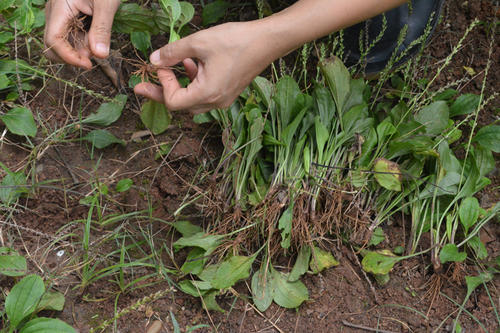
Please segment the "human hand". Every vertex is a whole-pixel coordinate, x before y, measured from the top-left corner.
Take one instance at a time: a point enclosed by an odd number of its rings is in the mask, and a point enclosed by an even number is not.
[[[55,61],[59,61],[89,69],[93,66],[90,59],[93,56],[100,58],[106,58],[109,53],[111,30],[114,16],[120,4],[120,0],[49,0],[46,5],[46,22],[44,38],[46,49],[45,53],[47,57]],[[87,33],[83,31],[71,31],[74,23],[82,13],[93,17],[90,29]]]
[[[195,114],[205,112],[213,108],[228,107],[254,78],[276,58],[280,55],[276,48],[270,47],[256,25],[252,21],[242,23],[228,23],[198,32],[163,47],[152,54],[150,58],[152,64],[158,68],[158,77],[162,86],[144,82],[137,85],[134,89],[136,93],[165,104],[169,110],[188,110]],[[187,74],[192,81],[186,88],[182,88],[170,66],[176,65],[181,62],[184,66]]]

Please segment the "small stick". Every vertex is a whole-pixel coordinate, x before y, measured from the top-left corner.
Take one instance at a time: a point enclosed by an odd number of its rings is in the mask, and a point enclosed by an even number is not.
[[[373,293],[375,302],[380,305],[381,304],[379,300],[376,292],[374,287],[366,273],[363,269],[361,263],[360,263],[358,258],[352,247],[351,246],[351,250],[357,263],[359,266],[365,278],[369,285],[372,292]]]
[[[378,329],[373,329],[375,328],[368,327],[361,325],[354,324],[350,323],[345,320],[342,320],[342,324],[349,327],[354,328],[360,329],[368,331],[383,333],[396,333],[396,332]]]

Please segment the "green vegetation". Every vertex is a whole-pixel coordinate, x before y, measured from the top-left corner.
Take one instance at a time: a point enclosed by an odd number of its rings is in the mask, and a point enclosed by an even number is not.
[[[488,285],[500,267],[498,262],[485,262],[491,257],[479,236],[482,229],[498,217],[500,203],[480,204],[479,195],[491,182],[489,178],[495,167],[495,153],[499,153],[500,127],[497,122],[478,128],[478,115],[497,96],[485,96],[484,88],[492,58],[486,67],[481,95],[459,93],[456,81],[438,89],[434,80],[449,65],[468,33],[479,24],[474,22],[431,78],[416,77],[414,71],[421,60],[420,56],[394,71],[386,69],[373,81],[360,78],[356,68],[346,68],[343,63],[342,33],[330,36],[322,43],[304,45],[291,71],[282,60],[269,77],[257,77],[230,108],[195,116],[195,123],[217,122],[223,137],[223,152],[213,169],[204,164],[197,171],[182,202],[169,221],[156,217],[150,191],[160,167],[164,166],[177,142],[158,142],[144,149],[142,141],[130,159],[143,150],[152,150],[151,159],[160,162],[153,179],[140,183],[131,175],[99,177],[99,166],[111,145],[131,146],[128,140],[117,138],[109,129],[133,101],[125,90],[111,97],[63,78],[41,58],[44,1],[0,0],[0,40],[0,148],[6,136],[27,152],[26,161],[15,168],[0,162],[0,215],[6,224],[24,208],[24,200],[38,197],[40,189],[63,191],[65,200],[75,200],[86,210],[82,218],[70,219],[58,234],[50,236],[46,253],[66,242],[71,254],[64,267],[78,277],[71,290],[77,290],[84,300],[95,301],[87,292],[95,283],[108,283],[113,287],[102,296],[115,302],[115,313],[92,324],[91,332],[101,332],[131,312],[180,290],[200,299],[204,309],[224,312],[216,298],[229,292],[235,295],[234,285],[247,279],[254,306],[264,312],[273,302],[284,308],[296,308],[309,299],[309,291],[301,280],[307,274],[316,274],[340,264],[329,249],[327,240],[333,239],[355,249],[360,256],[362,269],[382,285],[388,282],[395,264],[424,253],[435,274],[441,274],[453,265],[477,265],[477,274],[466,276],[467,293],[453,321],[455,331],[460,331],[460,315],[469,314],[464,306],[476,288]],[[60,320],[38,316],[41,310],[62,311],[65,297],[48,286],[49,276],[68,272],[49,272],[41,277],[32,273],[25,258],[9,247],[0,247],[0,278],[13,286],[2,290],[0,312],[4,332],[70,332],[75,330]],[[189,33],[195,9],[188,1],[162,0],[144,6],[124,1],[116,16],[113,30],[127,35],[138,57],[147,57],[152,49],[151,37],[166,32],[170,43]],[[87,176],[83,193],[67,186],[65,178],[38,182],[36,176],[37,163],[47,149],[71,143],[86,146],[94,168]],[[75,101],[73,113],[61,127],[55,127],[31,109],[27,97],[49,81],[55,81],[82,93],[81,102]],[[170,127],[173,118],[164,105],[149,100],[137,107],[139,130],[145,127],[154,135],[160,135]],[[409,241],[394,248],[387,247],[386,226],[401,217],[410,219]],[[235,5],[218,0],[205,4],[202,11],[203,26],[219,22]],[[153,287],[166,281],[169,286],[144,297],[126,308],[118,308],[120,297],[140,288]],[[156,69],[141,59],[130,61],[139,68],[128,80],[129,89],[142,80],[154,81]],[[148,204],[146,208],[126,207],[120,198],[133,191]],[[205,225],[196,224],[187,209],[201,211],[212,223]],[[88,116],[82,114],[83,95],[88,95],[97,103]],[[312,50],[316,50],[320,60],[315,75],[307,67]],[[264,0],[257,3],[260,17],[270,13]],[[181,330],[172,310],[169,319],[176,333]],[[295,260],[289,268],[277,263],[285,256]],[[20,59],[17,43],[23,43],[27,53]],[[207,327],[196,323],[186,331]]]

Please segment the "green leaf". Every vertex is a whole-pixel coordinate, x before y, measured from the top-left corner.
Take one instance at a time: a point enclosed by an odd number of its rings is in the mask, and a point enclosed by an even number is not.
[[[177,221],[172,224],[172,226],[181,234],[185,237],[189,237],[201,232],[203,232],[202,228],[196,225],[195,225],[188,221]]]
[[[274,87],[272,83],[264,77],[258,76],[252,81],[252,85],[253,89],[255,89],[259,96],[266,107],[269,107],[271,103],[271,99]]]
[[[152,47],[151,42],[151,38],[150,34],[146,31],[133,31],[130,35],[131,41],[134,47],[142,52],[144,56],[148,55],[149,51]]]
[[[179,288],[185,293],[195,297],[199,297],[205,295],[209,290],[213,289],[210,283],[205,281],[188,280],[184,280],[179,282]]]
[[[173,327],[173,333],[181,333],[180,327],[178,322],[175,317],[172,311],[170,310],[169,310],[172,323]]]
[[[197,247],[193,247],[189,252],[184,263],[181,268],[181,271],[186,274],[190,274],[189,273],[197,275],[201,273],[206,262],[208,258],[206,256],[208,255],[204,249]]]
[[[211,252],[220,244],[221,240],[224,236],[220,235],[214,235],[206,234],[203,232],[199,232],[193,235],[183,237],[173,243],[174,249],[178,250],[187,246],[195,247],[199,247],[207,251],[207,252]]]
[[[289,275],[288,281],[292,282],[297,281],[302,275],[306,273],[309,266],[309,264],[311,256],[311,250],[310,246],[305,245],[303,246],[302,246],[299,252],[295,263],[293,268]]]
[[[21,333],[76,333],[75,329],[70,326],[62,321],[58,319],[48,318],[43,317],[41,318],[36,318],[30,321],[24,325],[20,332]]]
[[[4,115],[0,116],[0,120],[2,120],[7,128],[10,132],[17,135],[35,137],[37,132],[37,128],[31,111],[26,108],[22,107],[16,107],[11,110]]]
[[[16,0],[1,0],[0,3],[0,11],[1,11],[5,10],[13,6]]]
[[[193,19],[195,12],[195,10],[192,4],[186,1],[182,1],[180,2],[181,10],[181,14],[178,20],[177,21],[177,27],[178,31],[180,31],[182,27],[188,23]]]
[[[476,164],[479,169],[479,173],[480,177],[482,177],[488,174],[495,169],[495,160],[492,153],[490,149],[485,148],[481,146],[476,146],[471,152],[473,159],[472,159]]]
[[[158,34],[159,30],[157,24],[161,23],[162,16],[158,15],[150,10],[140,6],[136,3],[122,3],[120,6],[115,15],[113,23],[113,30],[123,33],[131,33],[134,31],[146,31],[152,34]],[[162,12],[158,10],[157,13]]]
[[[351,78],[349,72],[340,59],[336,57],[332,57],[334,58],[327,59],[320,62],[320,68],[324,76],[332,94],[337,107],[338,112],[343,114],[345,102],[349,95],[350,91],[350,82]]]
[[[27,273],[27,266],[26,259],[22,256],[21,256],[15,251],[9,248],[5,247],[0,247],[0,274],[8,276],[21,276]]]
[[[279,305],[285,308],[296,308],[309,298],[309,294],[307,289],[305,285],[300,281],[290,282],[287,276],[273,269],[272,274],[272,284],[274,287],[274,301]]]
[[[329,251],[326,251],[315,246],[312,246],[312,254],[310,262],[310,267],[313,273],[313,274],[317,274],[325,269],[335,266],[339,266],[339,263],[333,256]]]
[[[202,296],[203,302],[202,301],[203,307],[207,310],[212,310],[217,311],[223,313],[225,312],[218,304],[216,300],[216,296],[218,295],[218,291],[212,291],[207,294]]]
[[[126,179],[122,179],[117,183],[116,187],[116,191],[120,193],[128,191],[131,187],[132,187],[133,183],[132,179],[128,178],[124,178]]]
[[[438,135],[442,133],[446,128],[448,124],[449,114],[449,109],[447,103],[444,101],[437,101],[421,109],[415,116],[415,120],[425,126],[426,133],[432,135]]]
[[[143,104],[141,109],[142,111],[140,117],[145,126],[152,131],[153,134],[157,135],[162,133],[167,129],[171,122],[171,116],[169,112],[164,105],[155,101],[151,100]]]
[[[291,237],[292,224],[293,218],[293,202],[290,202],[289,206],[288,207],[282,214],[279,220],[278,225],[279,230],[281,230],[281,239],[282,237],[281,245],[284,249],[288,249],[290,247]]]
[[[258,309],[262,312],[266,311],[271,304],[273,300],[274,296],[274,291],[272,275],[272,270],[271,266],[267,271],[265,265],[262,265],[260,269],[256,272],[254,274],[252,278],[251,285],[252,298],[255,305]]]
[[[9,205],[16,201],[22,194],[28,192],[27,188],[23,186],[27,183],[26,175],[21,171],[15,173],[5,168],[7,174],[0,183],[0,200],[5,204]]]
[[[176,21],[180,18],[182,11],[180,4],[178,0],[159,0],[159,2],[164,12],[170,17],[172,23]]]
[[[463,199],[460,205],[459,211],[459,215],[460,221],[465,230],[465,234],[467,235],[469,230],[476,222],[479,216],[479,204],[478,200],[474,197],[468,197]]]
[[[382,228],[381,227],[377,227],[374,231],[368,244],[368,246],[375,246],[379,244],[385,240],[386,236]]]
[[[374,176],[378,183],[383,187],[389,190],[396,191],[401,191],[402,175],[398,164],[383,158],[380,158],[375,161],[375,164],[373,170],[375,172]]]
[[[112,134],[109,131],[100,129],[101,130],[94,130],[90,132],[85,136],[81,139],[88,141],[96,148],[101,149],[109,146],[116,143],[118,144],[125,145],[124,141],[117,138]]]
[[[28,275],[14,286],[8,295],[5,301],[5,311],[10,322],[11,328],[17,328],[21,321],[32,314],[45,291],[45,287],[43,281],[39,275]]]
[[[458,97],[455,101],[450,108],[450,115],[449,113],[450,118],[460,115],[464,115],[472,113],[478,108],[480,101],[480,96],[473,94],[465,94]]]
[[[384,275],[389,273],[393,268],[396,263],[401,259],[388,251],[382,253],[373,251],[366,251],[363,259],[361,263],[364,270],[367,272],[377,275]]]
[[[203,8],[202,17],[202,23],[204,26],[215,23],[225,16],[227,9],[231,6],[228,2],[221,0],[217,0],[208,4]]]
[[[215,277],[211,283],[214,288],[219,289],[225,289],[230,287],[234,285],[239,280],[248,278],[250,274],[250,270],[253,262],[256,256],[249,257],[243,256],[232,256],[227,260],[223,261],[219,266],[216,272]]]
[[[296,99],[300,93],[300,89],[297,83],[294,79],[289,76],[283,76],[276,84],[276,92],[274,96],[275,101],[279,112],[279,119],[281,123],[282,129],[286,128],[289,125],[291,117],[291,111],[295,105]]]
[[[62,293],[58,292],[46,292],[42,297],[39,303],[35,312],[38,312],[44,310],[58,311],[62,311],[64,309],[65,299],[64,295]]]
[[[443,264],[449,262],[462,262],[466,259],[467,255],[465,252],[460,252],[455,244],[446,244],[441,250],[439,254],[439,258],[441,263]]]
[[[481,128],[474,137],[472,141],[478,143],[485,148],[489,149],[496,153],[500,153],[500,125],[489,125]]]
[[[478,236],[473,236],[467,243],[468,246],[474,251],[476,255],[479,260],[483,260],[487,258],[488,257],[488,253],[486,248],[484,244],[483,244]]]
[[[96,112],[90,115],[86,118],[82,120],[82,123],[85,124],[101,126],[108,126],[118,120],[121,115],[127,100],[127,96],[120,94],[115,97],[113,101],[114,102],[104,103],[100,106]]]
[[[467,276],[465,277],[467,288],[467,294],[466,298],[468,298],[477,287],[484,283],[486,283],[492,280],[493,279],[493,275],[489,272],[485,272],[477,276]]]

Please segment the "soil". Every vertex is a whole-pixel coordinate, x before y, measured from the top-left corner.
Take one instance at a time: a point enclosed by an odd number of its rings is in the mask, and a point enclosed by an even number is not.
[[[196,332],[409,332],[450,331],[454,319],[466,293],[464,276],[477,273],[474,266],[458,264],[449,266],[447,273],[440,276],[433,275],[428,257],[424,256],[410,259],[396,265],[388,284],[382,287],[360,269],[359,259],[352,249],[334,243],[330,249],[341,265],[316,275],[307,275],[304,280],[310,292],[310,299],[297,310],[289,310],[273,305],[264,313],[260,313],[249,302],[249,281],[240,282],[236,287],[217,299],[225,313],[203,311],[200,300],[178,291],[169,291],[170,281],[156,276],[140,281],[135,288],[117,296],[120,289],[114,279],[102,278],[82,289],[80,285],[83,223],[90,209],[79,201],[95,190],[96,184],[106,184],[110,189],[103,212],[104,216],[151,209],[157,222],[152,223],[146,218],[129,218],[117,224],[96,226],[91,233],[91,257],[105,263],[115,243],[123,239],[111,240],[114,234],[127,235],[126,242],[136,235],[149,234],[167,268],[182,264],[185,252],[173,260],[168,254],[172,238],[169,225],[163,221],[173,221],[175,212],[184,201],[187,193],[204,193],[201,176],[216,165],[220,154],[221,135],[216,126],[194,124],[189,114],[174,112],[172,126],[166,133],[158,136],[145,136],[138,142],[131,140],[132,135],[144,129],[138,116],[140,102],[127,87],[129,101],[121,118],[108,129],[119,138],[127,141],[127,145],[92,151],[88,145],[78,141],[79,133],[68,133],[67,137],[76,140],[47,144],[38,139],[37,144],[47,148],[38,152],[32,177],[35,184],[43,184],[14,207],[9,222],[0,224],[0,246],[13,246],[28,258],[30,271],[41,275],[66,296],[65,311],[45,313],[69,323],[83,333],[112,317],[116,309],[125,309],[158,292],[166,294],[127,313],[108,328],[109,332],[147,332],[152,326],[161,324],[161,330],[154,332],[173,332],[172,314],[184,333],[189,325],[206,324],[212,328],[201,328]],[[435,83],[439,87],[469,75],[464,67],[471,67],[476,74],[459,87],[462,93],[480,93],[492,33],[497,34],[496,19],[498,12],[492,1],[447,1],[443,17],[425,52],[432,72],[457,43],[470,23],[476,18],[485,23],[473,30],[450,65]],[[49,80],[45,82],[35,82],[37,89],[27,95],[28,106],[37,113],[48,133],[78,119],[80,111],[83,117],[97,109],[101,101],[59,81]],[[465,304],[460,322],[465,332],[483,332],[479,322],[490,332],[498,332],[498,322],[494,310],[499,308],[500,280],[496,279],[485,288],[479,287]],[[68,66],[55,65],[49,68],[59,76],[110,97],[118,92],[100,70],[84,71]],[[8,135],[1,147],[0,161],[14,171],[25,165],[29,152],[21,145],[22,139]],[[388,236],[380,248],[392,248],[407,243],[408,224],[397,220],[384,231]],[[492,61],[484,96],[490,96],[500,91],[499,43],[493,45]],[[481,237],[492,259],[500,254],[500,229],[498,223],[492,223],[483,230]],[[482,193],[480,201],[484,208],[499,200],[500,162],[497,158],[497,168],[491,176],[492,184]],[[489,103],[479,117],[481,126],[498,120],[498,96]],[[181,212],[185,217],[206,227],[202,208],[191,207]],[[129,177],[135,182],[132,190],[121,194],[114,191],[116,181]],[[134,57],[124,38],[117,37],[113,46],[122,46],[123,57]],[[155,159],[159,145],[172,144],[172,151],[165,158]],[[128,281],[153,271],[140,267],[131,274],[126,274]],[[0,279],[0,286],[8,290],[12,285],[12,279]],[[123,69],[124,79],[135,69],[125,63]],[[150,244],[141,244],[146,254],[151,252]],[[158,37],[155,46],[167,42],[163,37]],[[62,256],[55,255],[59,250],[65,250]]]

